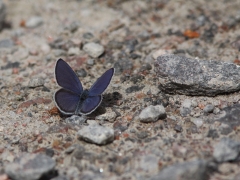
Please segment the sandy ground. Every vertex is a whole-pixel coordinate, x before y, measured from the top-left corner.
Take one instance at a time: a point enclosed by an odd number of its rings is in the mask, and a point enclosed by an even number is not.
[[[211,161],[215,145],[224,137],[239,141],[239,124],[237,119],[234,127],[216,120],[223,116],[223,109],[238,103],[240,98],[239,92],[214,97],[202,96],[189,96],[163,93],[158,88],[158,79],[154,70],[154,56],[161,54],[168,53],[184,55],[188,57],[208,60],[212,59],[236,64],[240,63],[239,54],[240,0],[234,0],[207,1],[201,0],[188,1],[177,0],[122,1],[118,0],[108,1],[99,0],[87,1],[82,0],[60,1],[37,0],[33,1],[5,1],[7,9],[6,21],[12,26],[3,29],[0,33],[0,40],[4,45],[0,49],[0,91],[0,172],[5,175],[5,166],[24,153],[42,153],[46,154],[56,161],[56,170],[59,178],[77,179],[149,179],[158,174],[165,168],[178,163],[199,160]],[[67,117],[54,110],[53,94],[59,87],[56,83],[54,73],[55,63],[58,58],[64,59],[77,72],[84,69],[87,75],[79,77],[84,87],[89,88],[101,74],[111,67],[116,67],[116,72],[109,87],[104,93],[104,101],[94,114],[87,117],[89,122],[95,121],[114,130],[114,141],[105,145],[97,145],[77,139],[77,134],[86,124],[78,126],[64,122]],[[217,180],[238,179],[240,166],[239,162],[217,163],[218,171],[211,172],[207,179]],[[146,107],[157,104],[164,105],[167,117],[151,123],[143,123],[138,120],[139,113]],[[82,47],[89,42],[94,42],[104,46],[104,53],[96,58],[90,56]],[[191,102],[191,113],[185,116],[181,109],[186,98]],[[209,104],[214,105],[214,112],[206,113],[202,110]],[[103,115],[107,117],[103,120],[98,120],[99,115]],[[38,17],[33,23],[29,22],[32,17]],[[230,127],[229,133],[225,133],[225,127]],[[31,85],[33,79],[37,79],[35,84]]]

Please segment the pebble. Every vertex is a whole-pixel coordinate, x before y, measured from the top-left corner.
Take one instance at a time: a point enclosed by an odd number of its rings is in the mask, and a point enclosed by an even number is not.
[[[108,43],[108,47],[111,49],[121,49],[123,45],[123,43],[122,42],[118,42],[118,41],[113,40]]]
[[[61,49],[57,49],[53,50],[53,52],[55,56],[56,57],[65,56],[67,54],[66,51],[65,51]]]
[[[80,53],[80,49],[77,47],[71,47],[70,49],[69,47],[67,54],[71,56],[75,55],[79,55]]]
[[[155,106],[151,105],[142,110],[138,117],[139,117],[140,122],[148,123],[149,122],[155,122],[162,118],[165,118],[166,116],[165,108],[161,105],[157,105]]]
[[[193,102],[189,99],[185,99],[182,104],[182,107],[185,108],[189,108],[190,110],[192,103]]]
[[[53,159],[46,155],[42,154],[31,154],[27,153],[22,155],[18,158],[14,162],[7,165],[5,169],[5,173],[12,179],[17,180],[37,180],[44,176],[53,171],[56,165],[56,163]]]
[[[24,48],[20,48],[15,52],[14,52],[13,56],[18,58],[18,60],[22,60],[27,58],[29,54],[28,50]]]
[[[132,86],[126,89],[125,92],[127,93],[131,93],[136,92],[141,90],[146,86],[142,85],[138,86],[140,85],[135,85],[133,86]]]
[[[226,124],[232,129],[234,129],[240,125],[239,116],[240,118],[240,104],[234,104],[234,105],[227,107],[226,107],[222,109],[223,113],[222,114],[224,115],[219,118],[214,119],[218,122],[220,122]]]
[[[158,174],[148,179],[153,180],[165,180],[190,179],[199,180],[208,179],[209,167],[209,163],[204,160],[196,160],[188,162],[183,162],[169,166],[160,171]]]
[[[88,43],[83,46],[83,50],[90,56],[94,58],[96,58],[103,54],[104,50],[104,47],[101,45],[93,42],[89,42],[91,43]]]
[[[198,128],[200,128],[203,124],[203,120],[200,118],[191,118],[191,122],[195,124],[197,127]]]
[[[87,117],[83,116],[72,115],[72,116],[65,119],[65,121],[67,124],[76,125],[81,125],[85,123],[87,119],[85,118]]]
[[[86,77],[87,75],[87,73],[85,69],[82,68],[78,70],[77,69],[76,74],[80,77]]]
[[[214,110],[215,106],[211,104],[209,104],[205,106],[203,110],[205,113],[212,113]]]
[[[88,126],[84,126],[81,130],[79,130],[77,134],[78,134],[78,138],[87,142],[94,143],[94,144],[103,145],[113,142],[114,138],[114,130],[108,127],[101,126],[97,124],[92,124]]]
[[[14,45],[14,43],[12,39],[3,39],[1,40],[0,41],[0,48],[12,48]]]
[[[192,107],[192,101],[189,99],[185,99],[182,104],[180,108],[180,113],[182,117],[185,117],[191,113],[191,108],[192,110],[191,105]]]
[[[214,146],[214,149],[213,156],[217,162],[221,163],[224,162],[233,161],[240,157],[240,142],[235,141],[229,138],[225,137],[226,138],[222,138],[220,142]]]
[[[172,55],[163,55],[159,56],[155,62],[155,71],[158,77],[159,81],[159,88],[163,91],[165,91],[169,93],[190,95],[194,95],[215,96],[219,94],[234,92],[240,90],[240,83],[239,79],[240,73],[240,67],[232,63],[227,63],[219,61],[202,60],[187,58],[182,56]]]
[[[95,63],[94,59],[88,59],[87,62],[87,64],[91,66],[95,64]]]
[[[42,23],[43,25],[43,18],[39,16],[35,16],[33,17],[32,17],[26,21],[26,27],[29,28],[34,28],[40,26]]]
[[[120,75],[122,72],[132,70],[133,66],[133,63],[131,62],[132,61],[126,58],[120,58],[114,65],[116,75]]]
[[[43,78],[39,77],[34,77],[32,78],[31,78],[28,84],[28,87],[33,88],[37,87],[42,86],[44,85],[44,81]]]

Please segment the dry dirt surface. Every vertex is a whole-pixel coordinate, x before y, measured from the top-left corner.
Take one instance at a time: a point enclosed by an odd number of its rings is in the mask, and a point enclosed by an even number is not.
[[[240,180],[240,76],[238,79],[240,61],[239,57],[240,43],[240,0],[220,0],[216,1],[198,0],[187,1],[183,0],[147,0],[143,1],[123,0],[31,0],[0,0],[0,148],[0,180],[41,180],[45,179],[60,180],[96,180],[100,179],[119,180],[186,180],[190,179],[201,180]],[[107,70],[114,67],[115,73],[110,84],[104,93],[101,105],[91,115],[62,115],[55,106],[53,95],[61,87],[57,85],[54,72],[56,61],[60,58],[64,59],[76,73],[84,88],[88,88]]]

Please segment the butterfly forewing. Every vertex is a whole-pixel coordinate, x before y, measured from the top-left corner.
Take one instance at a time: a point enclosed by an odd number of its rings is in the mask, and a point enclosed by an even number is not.
[[[57,106],[62,113],[67,114],[74,114],[78,104],[80,100],[80,96],[76,94],[62,88],[63,89],[58,90],[54,95],[54,98]]]
[[[58,85],[65,89],[75,93],[77,94],[81,94],[83,90],[83,89],[82,85],[80,81],[73,70],[72,69],[66,62],[61,59],[59,59],[56,64],[55,70],[55,74]]]
[[[95,110],[100,104],[102,100],[102,96],[100,94],[99,96],[95,96],[89,97],[84,101],[80,110],[80,113],[83,114],[89,114]]]
[[[101,77],[96,80],[96,81],[92,86],[89,91],[89,96],[96,96],[101,94],[105,91],[109,84],[113,76],[114,72],[114,68],[110,68],[112,69],[107,70]]]

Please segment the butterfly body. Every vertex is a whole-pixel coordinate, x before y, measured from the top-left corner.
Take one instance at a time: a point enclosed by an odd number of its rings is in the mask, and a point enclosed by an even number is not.
[[[59,59],[56,64],[55,70],[55,74],[58,85],[63,87],[54,93],[54,98],[56,105],[60,111],[64,114],[70,115],[74,114],[79,115],[77,114],[82,114],[86,115],[92,113],[100,104],[102,100],[102,94],[105,90],[109,84],[111,80],[114,73],[114,67],[108,70],[93,84],[89,90],[87,89],[83,90],[82,84],[74,72],[71,68],[66,62],[61,59]]]

